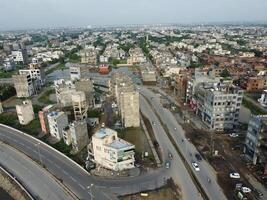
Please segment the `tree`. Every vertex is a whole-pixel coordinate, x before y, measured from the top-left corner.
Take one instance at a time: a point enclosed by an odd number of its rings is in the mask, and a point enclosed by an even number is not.
[[[231,76],[228,70],[225,68],[220,74],[220,76],[226,78],[226,77],[230,77]]]

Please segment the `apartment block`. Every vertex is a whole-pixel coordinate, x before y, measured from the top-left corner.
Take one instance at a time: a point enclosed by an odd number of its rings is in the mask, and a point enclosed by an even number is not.
[[[73,82],[74,81],[69,80],[59,79],[60,80],[55,80],[54,83],[56,94],[57,101],[58,103],[61,107],[65,107],[72,106],[72,94],[76,91],[75,86]]]
[[[27,101],[23,101],[21,105],[16,105],[17,117],[18,115],[19,122],[20,124],[25,125],[29,124],[35,117],[34,114],[32,103],[30,100],[25,100]]]
[[[40,111],[39,110],[38,115],[41,126],[42,132],[46,134],[49,133],[49,126],[47,116],[50,112],[54,111],[56,107],[54,106],[56,105],[49,105],[45,107]]]
[[[81,58],[81,63],[91,64],[92,65],[96,65],[97,63],[97,53],[95,49],[89,48],[87,48],[85,49],[80,52]]]
[[[63,112],[62,111],[58,112],[56,111],[52,111],[54,112],[49,113],[47,117],[49,126],[50,133],[52,137],[56,138],[57,140],[61,140],[63,136],[63,131],[68,125],[68,119],[67,115]]]
[[[79,121],[75,121],[67,126],[63,132],[63,138],[66,144],[70,145],[71,143],[74,153],[76,153],[83,149],[84,148],[89,144],[89,140],[88,133],[87,124],[86,120],[83,120]]]
[[[93,153],[95,163],[96,163],[108,169],[110,169],[116,171],[122,171],[122,170],[134,168],[134,167],[135,157],[134,159],[135,151],[134,153],[135,146],[129,143],[122,139],[118,138],[117,133],[117,132],[111,129],[107,128],[100,128],[92,137],[92,155]]]
[[[29,97],[33,95],[35,93],[36,89],[34,84],[35,84],[30,75],[28,74],[22,74],[18,75],[13,75],[12,77],[15,89],[16,89],[17,97]]]
[[[81,91],[85,93],[87,103],[89,107],[93,107],[94,105],[95,100],[94,95],[94,87],[93,82],[89,79],[80,79],[80,80],[75,82],[75,87],[77,91]]]
[[[87,118],[88,105],[86,99],[85,93],[81,91],[77,91],[72,94],[72,104],[74,112],[75,120],[83,120]]]
[[[121,118],[122,123],[124,127],[138,127],[140,126],[140,122],[139,103],[139,92],[135,91],[129,91],[121,89],[119,96],[119,107]]]
[[[23,74],[30,75],[31,79],[36,80],[38,80],[35,82],[37,82],[39,86],[44,85],[45,81],[45,73],[43,69],[44,68],[39,68],[35,69],[31,68],[33,69],[25,69],[19,70],[19,74]]]
[[[257,116],[252,116],[250,121],[249,121],[247,133],[245,142],[244,153],[246,153],[252,160],[254,165],[259,165],[262,169],[263,172],[266,176],[267,172],[267,116],[265,115],[259,115]]]
[[[243,96],[243,91],[238,87],[231,84],[226,84],[220,82],[216,84],[212,83],[202,83],[197,86],[195,92],[196,108],[195,110],[197,115],[199,115],[203,122],[207,125],[210,130],[221,131],[225,129],[233,129],[238,123],[239,114]]]

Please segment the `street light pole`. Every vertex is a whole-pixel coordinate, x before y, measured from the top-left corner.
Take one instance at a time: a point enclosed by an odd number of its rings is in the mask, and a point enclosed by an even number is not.
[[[41,156],[40,149],[39,145],[42,143],[38,142],[38,143],[34,145],[37,146],[39,158],[39,160],[42,166],[43,166],[43,164]]]
[[[87,193],[91,194],[90,195],[90,200],[93,200],[92,189],[92,188],[94,185],[95,184],[90,184],[90,186],[87,186],[87,189],[91,191]]]

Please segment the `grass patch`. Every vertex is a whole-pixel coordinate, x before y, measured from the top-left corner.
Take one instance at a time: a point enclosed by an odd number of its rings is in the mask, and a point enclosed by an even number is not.
[[[55,93],[55,90],[53,89],[51,89],[46,91],[38,98],[38,102],[39,101],[44,104],[53,104],[54,102],[49,99],[50,95]]]
[[[13,75],[17,73],[17,71],[6,71],[0,70],[0,78],[11,78],[12,76]]]
[[[87,115],[88,113],[88,118],[100,118],[100,117],[102,113],[100,110],[88,110]]]
[[[249,101],[247,101],[244,97],[243,99],[242,104],[251,111],[252,114],[257,115],[262,115],[267,114],[267,112],[263,109],[258,106],[255,105]]]
[[[0,123],[7,125],[22,131],[29,134],[30,135],[37,136],[41,130],[41,128],[39,120],[37,119],[32,120],[28,125],[21,125],[18,120],[17,115],[14,113],[2,113],[0,116]]]

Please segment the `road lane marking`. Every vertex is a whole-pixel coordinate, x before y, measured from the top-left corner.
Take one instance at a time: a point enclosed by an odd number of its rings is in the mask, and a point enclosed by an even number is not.
[[[77,182],[77,180],[71,176],[70,175],[70,179],[71,179],[75,182]]]
[[[79,183],[79,186],[83,189],[85,190],[85,187]]]

